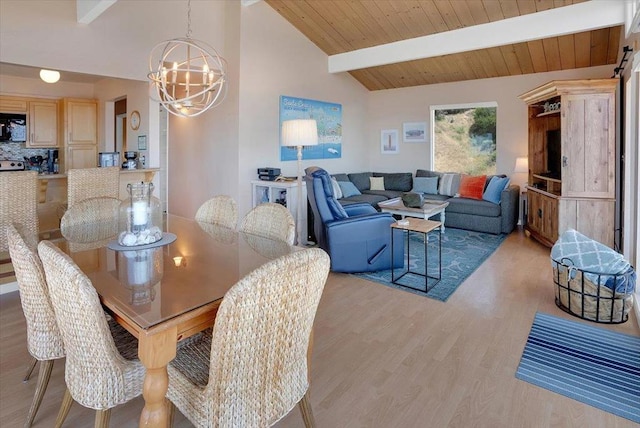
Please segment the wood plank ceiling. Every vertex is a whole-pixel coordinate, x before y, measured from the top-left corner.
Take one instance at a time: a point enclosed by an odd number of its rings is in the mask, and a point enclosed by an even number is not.
[[[350,0],[264,0],[274,9],[328,55],[332,55],[378,45],[500,20],[582,2],[582,0]],[[369,90],[378,90],[495,77],[499,77],[612,64],[617,62],[620,39],[621,26],[602,29],[467,52],[356,70],[349,72]]]

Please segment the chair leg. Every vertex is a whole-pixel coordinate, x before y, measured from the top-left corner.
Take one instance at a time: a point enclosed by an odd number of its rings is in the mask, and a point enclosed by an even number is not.
[[[62,403],[55,423],[55,428],[60,428],[64,422],[73,403],[73,399],[68,388],[66,388]]]
[[[169,408],[168,406],[169,415],[168,413],[169,428],[172,428],[174,424],[175,412],[175,405],[170,400],[168,400],[167,399]]]
[[[29,380],[34,369],[38,361],[37,359],[33,358],[31,363],[23,380],[25,383]]]
[[[306,428],[315,428],[315,422],[312,411],[309,398],[309,389],[307,391],[298,404],[301,412],[304,423]]]
[[[94,428],[108,428],[110,419],[111,409],[107,409],[105,410],[97,410],[96,412]]]
[[[25,426],[27,428],[31,426],[36,415],[47,387],[51,374],[54,362],[54,360],[46,360],[41,362],[40,366],[37,385],[32,404],[30,408]]]

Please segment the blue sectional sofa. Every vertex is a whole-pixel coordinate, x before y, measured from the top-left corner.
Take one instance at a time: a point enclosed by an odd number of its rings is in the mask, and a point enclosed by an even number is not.
[[[494,234],[509,233],[513,231],[517,224],[519,213],[519,204],[520,188],[516,185],[509,185],[501,192],[498,203],[492,202],[486,200],[472,199],[440,193],[440,182],[435,193],[425,193],[424,198],[428,200],[448,201],[449,205],[446,209],[445,226]],[[411,173],[389,173],[369,172],[332,174],[339,186],[347,191],[342,198],[337,199],[344,206],[351,204],[365,202],[378,209],[378,202],[401,196],[405,192],[414,190],[414,178],[419,177],[437,177],[439,182],[444,175],[440,172],[418,169],[415,176]],[[371,190],[371,177],[382,177],[384,185],[384,190]],[[488,176],[485,185],[485,191],[489,182],[493,176]],[[352,194],[353,186],[359,194]],[[339,183],[352,183],[345,186]]]

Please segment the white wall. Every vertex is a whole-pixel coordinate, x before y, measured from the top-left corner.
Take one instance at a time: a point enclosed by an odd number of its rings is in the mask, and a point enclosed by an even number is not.
[[[611,65],[573,70],[449,83],[371,92],[368,98],[368,124],[367,143],[371,170],[386,172],[414,171],[419,168],[428,169],[430,162],[430,143],[402,143],[402,122],[429,121],[429,110],[431,105],[463,104],[494,101],[498,103],[497,116],[497,172],[512,175],[516,157],[528,155],[527,105],[518,98],[519,95],[551,80],[587,78],[609,78],[612,73]],[[381,129],[397,129],[399,133],[399,155],[381,154],[380,145],[380,133]],[[521,176],[519,182],[513,178],[514,184],[523,185],[527,177]]]
[[[368,167],[366,134],[367,126],[367,90],[348,74],[332,75],[327,72],[327,56],[263,1],[241,10],[240,82],[239,139],[240,144],[238,181],[240,185],[238,196],[239,208],[241,215],[250,208],[251,192],[249,181],[257,178],[257,167],[279,167],[285,176],[297,176],[297,161],[281,162],[279,150],[279,97],[283,95],[312,99],[341,104],[343,111],[343,126],[342,159],[303,161],[303,169],[314,164],[333,172],[348,172]]]
[[[0,61],[10,63],[145,81],[149,66],[148,61],[149,54],[154,45],[164,40],[185,36],[187,29],[187,2],[183,0],[150,0],[118,1],[89,25],[77,23],[76,0],[1,0],[0,5],[0,26],[2,33],[0,40]],[[218,46],[223,39],[223,19],[216,11],[221,1],[192,1],[192,38],[206,41],[213,46]]]
[[[27,78],[5,75],[0,74],[0,94],[32,97],[57,99],[65,97],[78,98],[93,98],[94,94],[94,85],[83,83],[59,82],[55,84],[49,84],[44,82],[40,79]]]

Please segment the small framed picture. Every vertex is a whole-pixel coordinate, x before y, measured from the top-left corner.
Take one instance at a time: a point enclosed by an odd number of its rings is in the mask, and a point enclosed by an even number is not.
[[[413,142],[420,143],[427,142],[426,134],[427,128],[427,122],[407,122],[403,124],[403,142]]]
[[[147,150],[147,136],[145,135],[142,135],[138,136],[138,150]]]
[[[398,134],[398,130],[392,129],[394,130],[381,130],[381,154],[395,154],[399,153]]]

